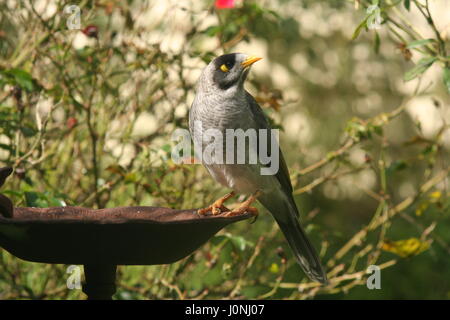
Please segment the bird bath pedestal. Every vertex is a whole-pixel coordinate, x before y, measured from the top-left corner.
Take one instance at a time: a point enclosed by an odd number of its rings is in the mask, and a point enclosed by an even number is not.
[[[15,256],[27,261],[44,263],[84,265],[85,280],[83,291],[90,300],[101,299],[111,299],[116,290],[115,282],[117,265],[152,265],[173,263],[191,254],[222,228],[231,223],[252,217],[251,214],[229,217],[219,216],[199,216],[195,210],[175,210],[167,208],[149,207],[125,207],[102,209],[97,210],[78,207],[30,208],[15,208],[7,197],[0,195],[0,246]],[[0,187],[11,171],[4,167],[0,172]]]

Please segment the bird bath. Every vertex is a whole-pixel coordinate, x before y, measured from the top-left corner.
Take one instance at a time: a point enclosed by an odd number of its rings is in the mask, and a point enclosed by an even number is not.
[[[91,299],[110,299],[116,290],[115,281],[117,265],[153,265],[173,263],[191,254],[220,230],[231,223],[250,218],[251,214],[229,217],[219,216],[200,216],[193,210],[177,210],[155,207],[125,207],[101,209],[91,209],[79,207],[23,208],[13,208],[11,201],[5,195],[0,195],[0,246],[18,258],[33,262],[57,264],[75,264],[84,266],[85,280],[82,291]],[[4,167],[0,172],[0,187],[11,171]]]

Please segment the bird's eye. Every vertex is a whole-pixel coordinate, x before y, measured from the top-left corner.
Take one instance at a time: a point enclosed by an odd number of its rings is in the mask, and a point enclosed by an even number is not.
[[[220,67],[220,69],[224,72],[228,72],[229,70],[229,69],[226,64],[222,64]]]

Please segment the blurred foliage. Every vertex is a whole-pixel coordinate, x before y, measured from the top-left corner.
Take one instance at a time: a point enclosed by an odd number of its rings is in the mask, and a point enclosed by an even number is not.
[[[99,0],[81,2],[81,29],[69,30],[64,8],[70,1],[10,1],[0,3],[0,166],[13,166],[14,175],[1,190],[19,206],[40,207],[74,205],[98,208],[137,205],[195,208],[208,204],[224,192],[199,165],[175,165],[170,159],[172,130],[187,126],[187,114],[199,72],[213,56],[242,49],[265,50],[268,71],[250,75],[249,86],[274,125],[285,130],[281,138],[291,171],[294,190],[308,232],[319,251],[330,278],[327,288],[310,283],[294,260],[271,216],[263,213],[255,224],[239,223],[225,229],[190,257],[169,266],[120,267],[117,299],[244,298],[276,299],[339,298],[450,298],[450,252],[449,147],[450,63],[448,35],[431,15],[428,1],[336,1],[298,0],[243,1],[233,9],[217,10],[212,0],[152,2]],[[82,299],[82,291],[66,289],[66,266],[31,264],[0,251],[0,299]],[[382,290],[368,290],[365,284],[367,266],[374,264],[382,268]],[[417,117],[410,109],[413,101],[426,110]],[[422,115],[435,114],[432,133]],[[426,37],[416,23],[427,29]]]

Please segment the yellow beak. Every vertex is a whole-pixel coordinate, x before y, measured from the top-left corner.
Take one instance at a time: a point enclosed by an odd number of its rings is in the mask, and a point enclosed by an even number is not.
[[[250,66],[254,63],[262,59],[262,58],[254,56],[251,56],[246,59],[246,60],[241,63],[241,66],[244,68],[246,68]]]

